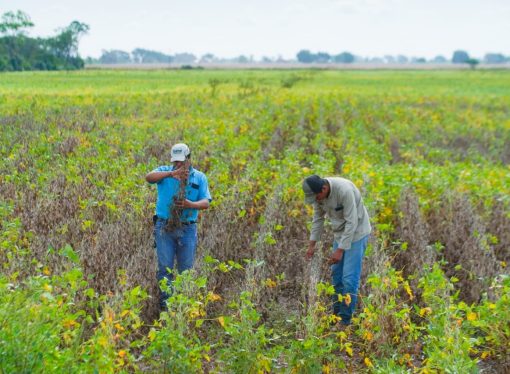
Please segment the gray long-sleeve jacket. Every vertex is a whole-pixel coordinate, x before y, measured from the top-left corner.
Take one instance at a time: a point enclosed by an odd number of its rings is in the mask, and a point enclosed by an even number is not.
[[[320,240],[323,232],[325,214],[330,218],[334,235],[334,239],[337,243],[339,248],[346,250],[351,249],[351,243],[359,240],[371,233],[371,228],[368,213],[365,207],[360,193],[356,186],[350,181],[344,178],[336,177],[325,178],[329,183],[331,189],[328,197],[320,202],[313,203],[314,211],[314,215],[312,224],[310,240],[315,241]]]

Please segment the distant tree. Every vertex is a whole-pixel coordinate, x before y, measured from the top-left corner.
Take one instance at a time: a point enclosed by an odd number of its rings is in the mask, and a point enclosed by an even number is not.
[[[484,62],[490,64],[497,64],[504,63],[506,60],[505,56],[503,54],[497,53],[487,53],[484,58]]]
[[[241,55],[237,57],[234,59],[237,63],[247,63],[249,62],[249,58],[243,55]]]
[[[5,34],[8,36],[14,36],[25,35],[26,29],[35,26],[28,15],[20,10],[19,9],[16,13],[12,12],[7,12],[3,14],[1,19],[0,26],[0,33]]]
[[[390,55],[385,55],[384,58],[385,63],[394,64],[396,62],[396,58]]]
[[[325,52],[318,52],[315,56],[315,62],[320,63],[329,63],[331,60],[331,55]]]
[[[466,62],[470,67],[473,71],[479,63],[479,60],[477,59],[471,58],[466,61]]]
[[[215,57],[212,53],[206,53],[200,58],[200,62],[203,63],[209,63],[214,62],[216,58]]]
[[[131,54],[133,62],[140,63],[172,63],[172,56],[167,55],[163,53],[156,51],[137,48],[132,51]]]
[[[452,58],[452,62],[457,64],[460,63],[467,63],[467,62],[470,58],[468,53],[466,51],[460,50],[456,50],[453,54]]]
[[[195,55],[189,53],[183,52],[185,53],[178,53],[173,56],[173,62],[175,63],[186,64],[190,64],[194,63],[197,59]]]
[[[435,57],[433,57],[435,58],[431,60],[431,62],[440,64],[445,63],[449,62],[448,61],[444,56],[439,55]]]
[[[408,56],[407,58],[405,55],[398,55],[396,59],[399,64],[405,64],[409,62]]]
[[[129,53],[121,50],[103,50],[101,55],[99,59],[99,62],[103,64],[113,64],[130,63],[131,61],[131,57]]]
[[[421,57],[415,57],[411,59],[412,63],[425,63],[427,62],[425,58]]]
[[[302,50],[298,52],[296,56],[299,62],[302,63],[313,63],[315,60],[315,55],[313,54],[308,50]]]
[[[352,54],[348,52],[343,52],[333,57],[334,62],[339,63],[353,63],[355,58],[356,57]]]
[[[266,63],[270,63],[274,62],[272,58],[270,57],[264,56],[261,58],[261,62]]]

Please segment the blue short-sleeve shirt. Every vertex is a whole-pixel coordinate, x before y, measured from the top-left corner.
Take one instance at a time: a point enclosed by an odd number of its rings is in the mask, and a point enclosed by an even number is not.
[[[156,207],[156,214],[159,218],[166,219],[170,219],[170,212],[174,203],[174,196],[179,192],[179,179],[168,177],[156,182],[158,193]],[[208,182],[205,174],[191,167],[186,190],[186,199],[195,202],[204,199],[212,200],[208,186]],[[191,209],[189,208],[182,211],[181,221],[186,222],[197,221],[198,217],[198,209]],[[174,166],[161,166],[152,171],[154,172],[169,171],[174,170]]]

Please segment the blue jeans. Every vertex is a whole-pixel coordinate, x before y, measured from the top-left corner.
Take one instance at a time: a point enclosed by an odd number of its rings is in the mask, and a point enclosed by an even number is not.
[[[332,280],[336,295],[333,296],[333,310],[334,314],[342,318],[342,324],[349,325],[357,303],[357,295],[360,281],[362,266],[362,261],[368,242],[368,235],[363,238],[351,244],[351,248],[344,251],[342,258],[339,262],[331,266],[332,274]],[[342,303],[338,301],[338,294],[344,295]],[[350,295],[350,303],[346,302],[345,295]],[[338,247],[336,241],[333,245],[333,251]]]
[[[170,285],[173,279],[172,271],[174,270],[175,259],[177,259],[177,269],[179,273],[192,268],[193,266],[197,242],[197,229],[196,224],[183,225],[175,230],[167,232],[164,228],[166,221],[162,220],[156,220],[154,228],[154,235],[156,247],[156,251],[158,260],[158,275],[157,273],[158,283],[167,278],[167,284]],[[169,294],[161,289],[160,298],[160,307],[165,308]]]

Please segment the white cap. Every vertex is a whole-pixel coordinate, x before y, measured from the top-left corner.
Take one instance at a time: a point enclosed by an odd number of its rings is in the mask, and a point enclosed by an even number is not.
[[[179,143],[174,145],[171,150],[171,162],[180,161],[185,161],[186,157],[190,155],[190,151],[188,146],[187,145],[183,143]]]

